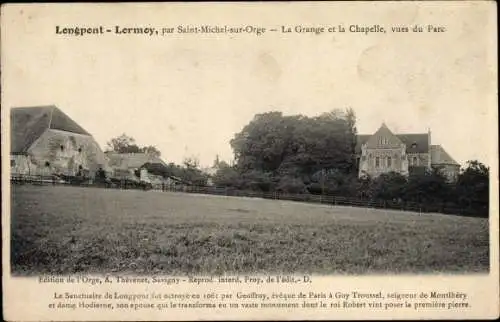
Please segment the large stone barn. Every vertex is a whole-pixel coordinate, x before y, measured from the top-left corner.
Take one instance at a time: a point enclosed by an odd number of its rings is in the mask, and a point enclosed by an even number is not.
[[[109,171],[108,160],[98,144],[90,134],[56,106],[40,106],[36,107],[20,107],[11,109],[11,171],[13,175],[64,175],[68,176],[83,175],[93,177],[100,168],[107,172]]]

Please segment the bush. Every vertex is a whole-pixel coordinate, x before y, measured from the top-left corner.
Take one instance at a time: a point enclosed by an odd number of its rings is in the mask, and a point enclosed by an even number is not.
[[[275,190],[275,185],[271,173],[254,170],[249,172],[248,172],[241,175],[240,184],[240,189],[256,191],[267,192]]]
[[[277,191],[289,193],[298,193],[300,194],[308,192],[307,188],[303,181],[301,179],[288,176],[284,176],[286,177],[281,178],[277,186]]]

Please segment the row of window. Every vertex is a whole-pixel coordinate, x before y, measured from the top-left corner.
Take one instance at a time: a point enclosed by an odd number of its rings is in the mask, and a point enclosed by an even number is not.
[[[401,155],[401,160],[405,160],[406,156],[405,155]],[[372,155],[371,153],[368,155],[368,159],[372,159]],[[365,161],[367,158],[366,156],[362,156],[362,160]],[[397,157],[396,153],[394,156],[394,159],[398,158]],[[389,158],[391,158],[390,156]]]
[[[389,143],[389,142],[388,138],[384,137],[380,137],[378,141],[379,145],[388,145]],[[417,147],[417,143],[415,142],[411,144],[411,148],[415,148]]]
[[[380,137],[382,138],[379,138],[379,145],[387,145],[388,143],[388,138],[384,137]]]
[[[392,159],[391,157],[387,157],[386,159],[385,157],[386,163],[386,167],[392,167]],[[375,157],[375,167],[380,167],[380,163],[381,159],[380,157]]]
[[[389,157],[375,157],[375,167],[377,167],[377,168],[381,166],[381,159],[385,159],[385,163],[386,167],[392,167],[393,161],[392,157],[388,156]],[[415,156],[409,159],[410,166],[418,166],[418,158]],[[363,156],[363,160],[366,160],[366,156]],[[401,159],[405,159],[403,155]]]
[[[417,157],[413,157],[408,160],[411,163],[408,165],[413,166],[418,166],[418,159]],[[392,157],[386,157],[387,161],[386,163],[389,168],[392,164]],[[375,157],[375,165],[376,167],[380,167],[380,157]],[[400,160],[404,160],[406,156],[402,155]],[[362,159],[364,161],[366,160],[366,156],[363,156]],[[372,158],[371,153],[368,157],[368,159],[371,159]]]

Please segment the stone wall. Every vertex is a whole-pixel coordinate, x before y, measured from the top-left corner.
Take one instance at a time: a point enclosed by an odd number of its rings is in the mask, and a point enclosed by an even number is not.
[[[430,153],[408,153],[408,161],[409,167],[417,166],[418,167],[425,167],[430,168],[431,164]],[[416,165],[415,163],[415,159],[417,163]]]
[[[43,133],[28,150],[28,154],[33,168],[40,169],[49,169],[49,172],[67,175],[76,175],[79,170],[93,177],[96,171],[101,167],[108,172],[110,171],[108,164],[107,158],[93,138],[91,136],[50,129]]]
[[[18,175],[38,175],[41,173],[36,173],[34,172],[38,169],[37,168],[31,161],[31,157],[27,155],[11,155],[10,158],[10,164],[11,174]]]
[[[421,167],[430,168],[430,153],[421,153],[417,154],[413,153],[407,154],[401,149],[367,149],[362,152],[366,155],[361,155],[359,168],[360,172],[360,176],[365,173],[373,177],[375,177],[383,173],[387,173],[392,171],[400,173],[405,176],[409,174],[409,170],[413,167]],[[391,166],[388,165],[388,157],[391,157]],[[376,161],[379,157],[379,166],[376,165],[377,161]],[[416,157],[416,166],[414,161]]]
[[[367,174],[373,177],[375,177],[383,173],[396,172],[406,175],[408,171],[408,167],[406,157],[405,150],[402,146],[395,148],[384,148],[376,149],[364,147],[362,147],[362,152],[359,165],[360,175]]]

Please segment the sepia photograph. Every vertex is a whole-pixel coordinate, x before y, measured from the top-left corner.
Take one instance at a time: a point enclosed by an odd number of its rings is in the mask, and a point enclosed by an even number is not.
[[[2,6],[2,152],[10,154],[10,165],[2,166],[3,198],[8,200],[8,220],[3,214],[8,269],[12,278],[37,278],[38,285],[65,283],[73,276],[87,284],[103,283],[97,276],[105,276],[117,284],[158,284],[199,283],[266,283],[273,278],[282,283],[306,284],[316,276],[336,277],[460,276],[487,276],[498,269],[497,250],[492,251],[491,218],[498,218],[497,190],[498,172],[496,89],[496,52],[492,51],[494,17],[485,2],[433,6],[424,2],[380,5],[324,3],[324,14],[319,3],[301,4],[294,10],[283,3],[231,5],[223,16],[224,4],[203,5],[196,16],[187,13],[196,9],[186,4],[98,6],[79,5]],[[430,298],[462,298],[439,288]],[[389,298],[374,291],[367,298]],[[79,10],[89,13],[82,19]],[[275,15],[283,9],[287,16]],[[354,291],[354,298],[365,298]]]
[[[161,151],[154,145],[163,142],[161,129],[171,132],[169,126],[181,131],[187,124],[170,124],[151,133],[158,140],[142,146],[124,132],[141,134],[148,129],[140,123],[153,122],[157,116],[139,113],[135,118],[140,125],[117,130],[125,133],[113,138],[102,148],[93,136],[55,105],[11,108],[11,192],[12,218],[11,257],[13,273],[21,274],[97,272],[190,274],[259,273],[310,273],[333,274],[454,272],[489,272],[488,199],[489,168],[480,160],[472,159],[460,164],[438,142],[432,141],[431,128],[423,133],[395,133],[384,123],[371,134],[358,134],[355,109],[335,110],[310,117],[273,111],[257,114],[228,142],[235,155],[226,161],[217,153],[228,149],[209,142],[190,141],[191,145],[207,151],[204,161],[209,161],[211,151],[215,152],[213,163],[201,164],[199,157],[179,153],[182,162],[169,161],[168,144]],[[466,156],[474,156],[474,146],[465,146],[461,152]],[[102,120],[98,118],[93,126],[99,130]],[[176,142],[177,147],[188,142]]]

